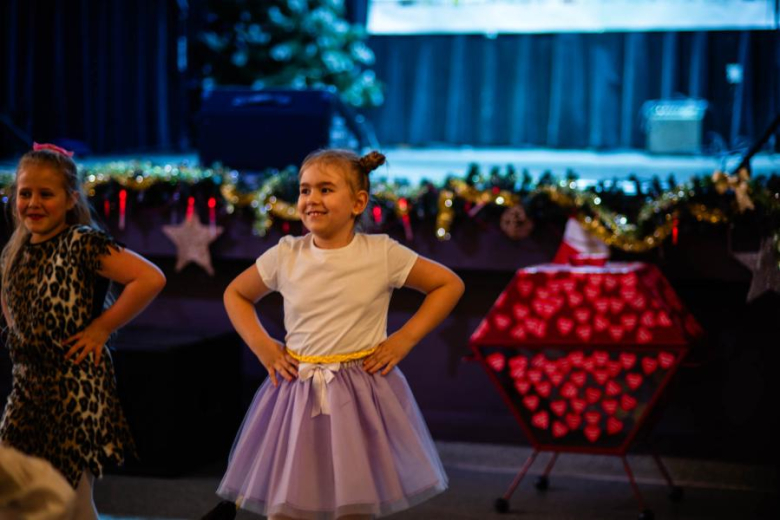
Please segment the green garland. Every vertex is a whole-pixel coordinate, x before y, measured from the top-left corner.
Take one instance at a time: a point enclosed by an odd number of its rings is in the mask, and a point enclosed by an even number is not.
[[[628,252],[644,252],[662,244],[680,219],[688,215],[696,221],[714,224],[748,221],[763,226],[762,235],[773,235],[776,247],[780,248],[780,177],[776,176],[740,180],[721,173],[694,178],[681,185],[670,178],[671,189],[663,189],[656,178],[646,189],[636,177],[629,178],[636,186],[636,195],[625,194],[617,181],[601,182],[585,188],[578,187],[576,175],[570,173],[562,180],[545,173],[535,184],[526,171],[519,180],[515,169],[509,165],[503,175],[496,167],[485,177],[474,164],[463,179],[450,177],[437,187],[428,181],[416,187],[403,182],[376,181],[372,191],[372,214],[384,222],[395,216],[421,222],[427,219],[436,219],[437,234],[442,240],[450,237],[450,227],[469,214],[475,205],[505,208],[520,204],[531,209],[550,203],[575,214],[584,227],[612,246]],[[148,162],[113,162],[81,168],[85,191],[92,199],[112,197],[111,185],[139,192],[161,185],[171,189],[206,189],[230,215],[238,208],[249,208],[253,215],[256,234],[264,236],[276,220],[300,220],[294,201],[297,196],[297,173],[295,169],[269,170],[259,175],[255,186],[243,183],[237,172],[218,166],[211,168],[173,164],[158,165]],[[7,202],[7,191],[13,180],[13,172],[0,171],[0,195]],[[744,209],[744,194],[748,195],[752,209]],[[735,194],[740,188],[743,194],[742,203]]]

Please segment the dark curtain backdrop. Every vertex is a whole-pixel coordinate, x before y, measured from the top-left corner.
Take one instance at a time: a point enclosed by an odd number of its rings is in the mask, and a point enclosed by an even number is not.
[[[713,150],[745,146],[760,135],[778,111],[780,45],[776,32],[681,32],[503,35],[493,38],[476,35],[373,36],[369,42],[376,55],[375,73],[386,85],[386,104],[370,113],[382,144],[428,145],[437,143],[498,146],[540,146],[558,148],[643,148],[645,140],[640,109],[646,100],[691,97],[706,99],[711,105],[704,123],[704,145]],[[725,78],[728,63],[742,64],[745,78],[741,85],[730,85]]]
[[[543,146],[567,148],[641,148],[645,145],[640,108],[647,99],[695,96],[711,102],[705,125],[705,144],[717,148],[742,146],[756,138],[778,110],[780,49],[776,32],[661,32],[645,33],[502,35],[495,38],[473,35],[425,36],[374,36],[368,40],[378,57],[374,69],[386,86],[386,104],[369,113],[382,144],[457,144],[499,146]],[[10,128],[41,142],[64,138],[82,140],[96,153],[178,149],[187,147],[191,114],[197,107],[185,82],[198,83],[179,61],[179,35],[193,36],[191,28],[197,26],[197,1],[2,0],[0,10],[0,156],[26,147]],[[350,20],[365,24],[367,9],[365,0],[345,0]],[[725,65],[738,62],[744,66],[744,82],[736,87],[726,82]]]
[[[186,3],[169,0],[106,1],[98,0],[2,0],[0,7],[0,152],[11,153],[25,148],[9,125],[38,142],[66,138],[82,141],[95,152],[119,152],[178,148],[184,144],[183,114],[186,100],[182,93],[182,77],[177,66],[177,41],[183,25]]]

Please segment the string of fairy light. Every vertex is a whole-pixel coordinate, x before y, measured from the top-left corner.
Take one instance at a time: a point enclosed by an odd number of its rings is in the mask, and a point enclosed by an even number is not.
[[[768,215],[780,217],[780,193],[773,192],[764,185],[753,181],[742,172],[731,176],[717,171],[714,175],[697,179],[670,188],[644,202],[633,222],[626,216],[608,207],[600,193],[591,189],[582,188],[570,179],[536,184],[524,194],[505,188],[490,186],[489,182],[471,183],[464,179],[450,178],[437,188],[438,198],[435,227],[436,237],[441,240],[451,240],[451,231],[458,218],[457,201],[467,202],[474,212],[486,206],[510,208],[541,196],[573,214],[584,228],[611,246],[627,252],[642,253],[657,247],[676,234],[681,213],[686,212],[699,222],[722,224],[728,222],[735,214],[754,209],[757,204]],[[249,189],[241,185],[239,172],[218,166],[206,168],[184,164],[157,165],[147,162],[113,162],[81,168],[84,192],[94,200],[102,186],[112,183],[119,187],[120,222],[124,224],[128,191],[140,193],[160,184],[194,186],[208,181],[217,187],[222,204],[229,215],[239,208],[249,208],[254,218],[253,229],[258,236],[265,236],[276,221],[289,222],[301,220],[294,200],[285,200],[282,187],[295,184],[297,172],[292,168],[266,171],[259,186]],[[410,216],[424,193],[429,193],[431,184],[413,187],[406,184],[380,181],[373,184],[372,198],[379,203],[372,207],[370,215],[378,224],[384,217],[384,211],[391,211],[402,225],[407,239],[412,240],[413,232]],[[730,210],[724,211],[721,199],[717,205],[694,201],[700,185],[712,186],[719,195],[733,201]],[[13,172],[0,172],[0,195],[5,203],[13,178]],[[211,220],[216,219],[217,196],[210,196],[207,203]],[[780,230],[774,228],[775,245],[780,249]],[[188,213],[192,211],[194,202],[191,196],[188,201]],[[110,211],[109,201],[103,200],[105,212]]]

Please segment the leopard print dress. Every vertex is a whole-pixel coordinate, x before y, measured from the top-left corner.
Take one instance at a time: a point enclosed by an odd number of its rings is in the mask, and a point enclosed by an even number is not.
[[[121,464],[127,452],[134,453],[133,439],[118,399],[113,364],[106,345],[99,365],[95,366],[92,355],[78,365],[64,356],[68,349],[61,342],[87,326],[103,309],[108,281],[98,275],[101,256],[120,246],[104,233],[85,226],[72,226],[56,236],[41,243],[24,245],[15,260],[9,283],[2,290],[11,321],[6,340],[13,365],[13,383],[0,426],[0,441],[28,454],[46,459],[63,474],[75,489],[84,469],[100,477],[104,463]]]

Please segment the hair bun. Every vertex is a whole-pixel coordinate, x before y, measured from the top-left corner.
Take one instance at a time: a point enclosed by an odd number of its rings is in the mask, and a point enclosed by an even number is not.
[[[380,166],[386,162],[386,158],[385,155],[377,151],[372,151],[360,158],[358,162],[362,170],[366,175]]]

